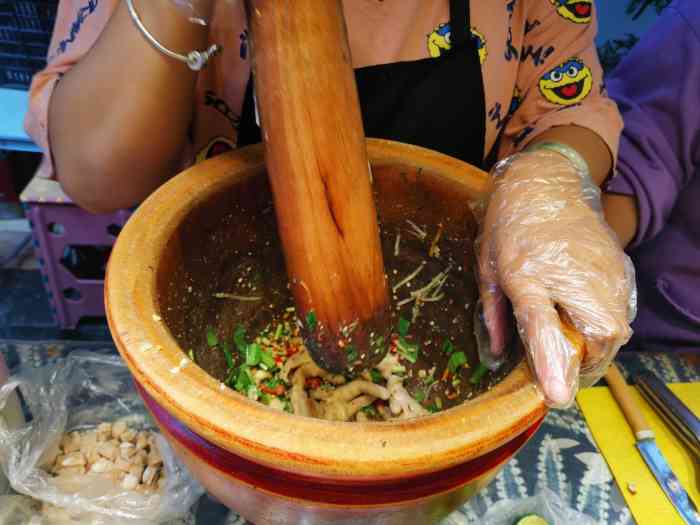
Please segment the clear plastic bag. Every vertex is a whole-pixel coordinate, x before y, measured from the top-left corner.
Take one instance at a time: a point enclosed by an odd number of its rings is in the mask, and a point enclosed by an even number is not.
[[[23,495],[6,495],[0,497],[0,525],[109,525],[142,523],[146,524],[152,522],[140,522],[91,513],[77,513],[47,504]],[[194,515],[190,513],[186,518],[168,522],[168,525],[195,525]]]
[[[161,523],[185,516],[204,490],[176,459],[167,442],[158,434],[157,445],[163,460],[166,482],[164,489],[148,494],[123,490],[119,485],[103,476],[88,473],[81,477],[54,477],[41,468],[66,431],[91,430],[101,423],[125,419],[134,429],[151,430],[153,425],[147,412],[135,390],[128,370],[118,356],[105,356],[76,352],[57,364],[31,370],[10,378],[9,382],[0,388],[0,412],[15,390],[20,390],[31,418],[26,424],[11,429],[0,420],[0,465],[15,491],[69,512],[76,523],[151,523]]]

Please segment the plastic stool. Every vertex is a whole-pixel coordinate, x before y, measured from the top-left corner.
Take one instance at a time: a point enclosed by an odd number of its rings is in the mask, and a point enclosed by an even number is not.
[[[74,329],[82,317],[104,317],[104,273],[91,267],[88,274],[71,266],[71,256],[79,252],[90,251],[104,254],[106,258],[119,232],[130,216],[132,211],[124,210],[112,214],[96,215],[86,212],[71,202],[56,182],[35,177],[20,196],[30,223],[35,247],[44,284],[50,301],[55,322],[61,329]]]

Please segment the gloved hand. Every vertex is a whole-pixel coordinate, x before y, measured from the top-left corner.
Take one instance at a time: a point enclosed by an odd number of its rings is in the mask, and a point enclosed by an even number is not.
[[[579,385],[591,385],[602,376],[619,348],[631,337],[630,323],[636,314],[636,290],[633,266],[603,218],[599,190],[588,176],[561,153],[545,150],[515,154],[496,165],[492,174],[492,190],[480,213],[480,233],[477,243],[478,267],[484,320],[490,337],[489,354],[480,356],[487,366],[501,359],[513,326],[506,298],[510,300],[520,336],[526,349],[532,369],[544,393],[547,404],[554,407],[565,407],[571,405]],[[581,364],[575,351],[562,332],[558,308],[586,339],[587,352]]]

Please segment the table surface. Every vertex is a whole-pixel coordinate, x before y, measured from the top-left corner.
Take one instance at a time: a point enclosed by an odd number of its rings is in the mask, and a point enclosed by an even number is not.
[[[468,525],[481,523],[483,514],[496,505],[505,510],[532,501],[534,496],[550,490],[548,497],[551,502],[553,492],[570,512],[584,514],[595,524],[628,525],[634,522],[603,457],[598,451],[580,410],[575,406],[567,410],[551,411],[547,416],[540,430],[504,468],[488,487],[445,520],[441,525]],[[642,371],[651,371],[667,382],[681,382],[700,381],[700,366],[697,360],[680,355],[636,353],[622,353],[617,360],[624,372],[633,376]],[[11,369],[43,365],[61,359],[74,350],[89,350],[113,352],[114,348],[110,344],[58,342],[44,343],[0,342],[0,353],[4,354]],[[205,496],[199,502],[193,522],[210,525],[226,524],[249,525],[245,520]]]
[[[24,130],[24,120],[28,105],[28,94],[26,91],[2,88],[0,91],[0,150],[12,150],[37,152],[40,150],[33,142]]]

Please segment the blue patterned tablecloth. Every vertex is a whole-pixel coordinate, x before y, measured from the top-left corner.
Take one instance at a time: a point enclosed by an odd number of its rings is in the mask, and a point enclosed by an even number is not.
[[[540,430],[505,467],[488,487],[444,521],[442,525],[464,525],[481,524],[485,513],[496,505],[501,509],[512,508],[526,501],[534,504],[533,497],[546,491],[549,499],[556,495],[565,509],[595,524],[626,525],[634,522],[603,457],[598,451],[580,410],[575,406],[567,410],[551,411],[547,416]],[[621,354],[617,361],[625,373],[634,375],[642,371],[651,371],[667,382],[681,382],[700,381],[700,366],[698,358],[672,354],[630,353]],[[0,342],[0,352],[4,354],[11,369],[43,365],[62,358],[73,350],[89,350],[97,352],[114,353],[114,347],[108,344],[60,342]],[[205,496],[197,508],[197,522],[208,525],[226,524],[231,525],[248,525],[234,512],[230,512]]]

